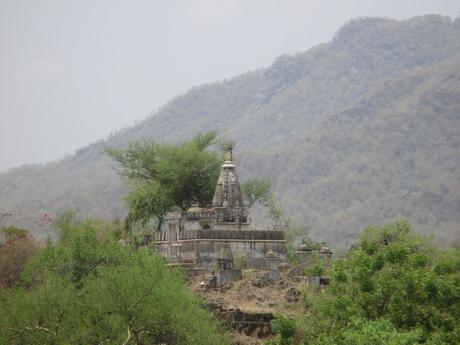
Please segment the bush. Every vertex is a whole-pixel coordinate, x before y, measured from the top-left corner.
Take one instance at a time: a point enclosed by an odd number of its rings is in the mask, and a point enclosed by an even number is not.
[[[235,261],[235,265],[237,269],[245,269],[248,267],[247,258],[245,254],[240,254],[236,256]]]
[[[68,229],[65,243],[50,245],[27,264],[22,276],[23,288],[0,291],[0,344],[123,344],[229,344],[219,326],[202,306],[200,300],[186,288],[184,276],[181,271],[167,268],[162,259],[147,248],[136,251],[118,246],[109,236],[100,237],[101,222],[92,221],[73,223]]]
[[[410,345],[417,344],[421,338],[421,333],[420,329],[416,329],[409,331],[398,331],[390,321],[382,319],[371,321],[361,318],[357,318],[352,320],[350,325],[340,336],[338,340],[336,336],[329,337],[327,335],[320,338],[318,343],[325,345],[333,345],[337,344],[350,345]]]
[[[347,257],[334,263],[330,284],[319,296],[309,295],[309,315],[301,322],[306,344],[336,344],[340,345],[357,344],[460,344],[460,249],[439,249],[431,245],[428,240],[412,233],[408,222],[401,221],[380,227],[367,227],[359,243],[348,253]]]
[[[18,281],[26,263],[39,251],[38,243],[28,234],[26,230],[11,227],[0,229],[0,236],[4,238],[1,244],[0,242],[0,288],[10,288],[15,285]]]
[[[324,268],[323,266],[319,264],[315,264],[315,265],[308,269],[307,271],[307,275],[310,276],[322,276],[324,272]]]
[[[294,319],[284,316],[276,319],[272,322],[272,330],[276,335],[276,339],[271,343],[274,345],[289,345],[293,343],[293,338],[296,333],[296,324]]]

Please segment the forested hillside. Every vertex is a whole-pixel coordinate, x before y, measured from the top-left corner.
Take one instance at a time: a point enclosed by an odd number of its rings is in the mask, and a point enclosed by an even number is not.
[[[0,222],[34,229],[36,233],[45,234],[51,228],[42,218],[44,213],[58,214],[70,207],[82,214],[112,218],[125,215],[123,201],[126,188],[114,169],[114,164],[104,153],[104,146],[121,147],[134,140],[180,141],[202,131],[218,129],[223,136],[237,140],[236,155],[241,180],[253,175],[271,178],[276,193],[287,215],[296,223],[307,226],[312,237],[341,247],[350,244],[366,224],[379,223],[401,217],[407,218],[421,231],[433,234],[444,243],[460,241],[460,19],[430,15],[402,21],[378,18],[362,18],[351,21],[339,30],[331,41],[299,54],[280,56],[270,67],[241,75],[232,79],[193,88],[183,95],[172,100],[143,122],[81,149],[71,156],[43,166],[24,166],[0,175]]]

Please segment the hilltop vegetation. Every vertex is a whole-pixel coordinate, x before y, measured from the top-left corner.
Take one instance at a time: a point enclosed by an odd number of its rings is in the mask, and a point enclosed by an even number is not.
[[[460,20],[431,15],[402,21],[378,18],[364,18],[353,20],[340,29],[331,41],[299,54],[280,56],[270,67],[238,76],[232,79],[196,87],[169,102],[141,124],[121,131],[100,142],[85,147],[63,160],[42,166],[21,167],[0,175],[0,212],[13,214],[1,219],[3,225],[16,224],[43,233],[51,229],[39,221],[45,212],[57,214],[67,209],[74,209],[83,215],[112,218],[126,216],[126,210],[122,201],[126,191],[111,162],[104,154],[105,146],[125,148],[130,142],[141,139],[170,142],[188,139],[200,132],[216,129],[225,137],[235,139],[237,163],[242,182],[250,176],[269,178],[287,216],[296,223],[307,226],[313,239],[327,242],[336,247],[346,247],[354,241],[365,225],[403,217],[408,218],[420,232],[433,234],[443,243],[459,242],[460,212],[460,141],[458,135],[460,128]],[[262,218],[252,215],[263,226]]]

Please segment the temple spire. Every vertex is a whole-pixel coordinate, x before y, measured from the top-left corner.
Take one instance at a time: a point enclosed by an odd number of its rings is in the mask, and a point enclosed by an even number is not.
[[[220,172],[212,204],[213,209],[222,208],[228,209],[224,212],[217,212],[220,214],[225,214],[225,221],[230,221],[235,222],[246,221],[246,211],[244,207],[240,184],[233,160],[232,149],[229,149],[225,156],[225,160]]]

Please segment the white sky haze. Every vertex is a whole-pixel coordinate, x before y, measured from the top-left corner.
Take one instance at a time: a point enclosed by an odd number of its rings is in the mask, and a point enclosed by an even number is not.
[[[346,21],[359,16],[383,16],[399,19],[430,13],[447,15],[454,19],[460,14],[460,0],[385,0],[379,1],[349,0],[323,1],[218,0],[119,1],[29,0],[0,0],[0,172],[25,163],[43,163],[72,153],[78,148],[105,137],[110,133],[144,118],[167,101],[193,86],[232,77],[244,72],[270,65],[278,55],[304,51],[316,44],[329,41],[333,35]]]

